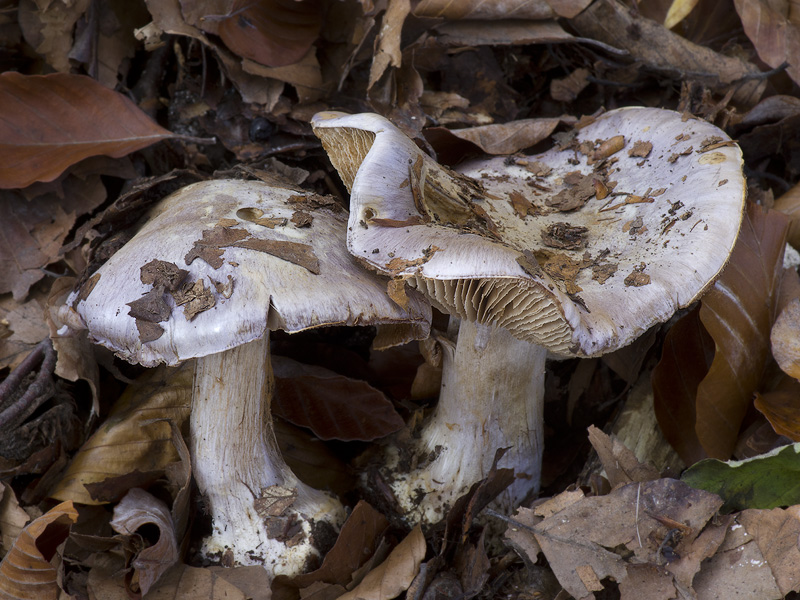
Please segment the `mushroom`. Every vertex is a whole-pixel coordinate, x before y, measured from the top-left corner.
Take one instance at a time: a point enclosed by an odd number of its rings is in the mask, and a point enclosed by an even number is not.
[[[410,295],[405,309],[387,297],[385,280],[361,268],[345,249],[347,214],[332,198],[252,181],[220,180],[198,183],[181,189],[157,204],[137,234],[67,299],[66,315],[86,327],[91,338],[130,362],[150,367],[162,362],[170,366],[196,357],[190,430],[193,473],[211,513],[214,528],[201,549],[206,556],[222,558],[225,564],[262,565],[273,574],[297,575],[319,556],[317,543],[341,524],[344,514],[340,501],[299,481],[282,459],[272,428],[270,404],[274,383],[269,353],[269,331],[279,329],[290,333],[331,325],[387,325],[398,341],[426,336],[430,321],[430,306],[420,295]]]
[[[618,349],[696,300],[724,268],[739,231],[745,194],[741,152],[723,132],[709,123],[666,110],[624,107],[581,122],[582,127],[560,136],[557,145],[543,154],[475,160],[462,164],[454,171],[436,163],[385,118],[372,114],[319,113],[311,123],[352,197],[347,249],[362,262],[424,293],[438,309],[462,319],[456,344],[445,345],[443,378],[438,405],[410,450],[411,460],[398,460],[397,451],[389,451],[382,471],[408,521],[435,523],[450,504],[489,472],[496,449],[510,447],[498,465],[515,469],[516,480],[497,501],[507,511],[539,488],[541,465],[545,360],[549,352],[557,356],[596,356]]]

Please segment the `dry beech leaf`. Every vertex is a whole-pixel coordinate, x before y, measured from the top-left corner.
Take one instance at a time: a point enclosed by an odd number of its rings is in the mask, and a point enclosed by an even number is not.
[[[273,598],[277,600],[296,596],[298,589],[303,596],[303,590],[320,583],[345,587],[351,581],[353,574],[377,549],[384,531],[389,525],[388,520],[362,499],[356,506],[344,524],[334,546],[326,555],[320,568],[310,573],[303,574],[293,578],[283,575],[276,577],[272,585]]]
[[[659,471],[651,465],[641,463],[636,457],[633,452],[626,447],[615,437],[609,436],[595,426],[589,426],[588,431],[588,437],[602,464],[612,488],[628,483],[653,480],[659,478]]]
[[[686,18],[699,2],[699,0],[673,0],[670,6],[664,21],[664,25],[667,29],[671,29],[681,22],[682,20]]]
[[[161,476],[168,464],[177,461],[179,457],[172,440],[172,433],[168,420],[180,425],[189,417],[194,363],[190,360],[179,367],[170,369],[163,367],[149,370],[126,389],[103,424],[81,447],[66,472],[50,495],[59,500],[69,499],[83,504],[96,505],[116,500],[130,488],[147,483]]]
[[[530,19],[535,20],[559,17],[572,18],[584,9],[592,0],[460,0],[456,2],[449,0],[422,0],[414,9],[415,16],[422,17],[431,17],[449,19],[470,19],[481,20],[504,19]]]
[[[584,598],[597,589],[598,582],[611,576],[622,586],[641,589],[647,586],[669,591],[674,589],[673,579],[690,584],[705,555],[699,550],[708,546],[707,541],[698,535],[716,514],[722,502],[717,496],[692,488],[681,482],[670,479],[659,480],[628,484],[605,496],[595,496],[569,501],[564,508],[540,521],[529,511],[520,513],[521,521],[532,529],[517,527],[512,523],[506,535],[516,547],[524,551],[531,562],[536,563],[539,551],[543,552],[561,585],[575,598]],[[661,544],[667,532],[674,527],[681,531],[680,543],[674,542],[676,553],[683,557],[702,556],[688,565],[682,565],[687,572],[681,576],[679,569],[669,573],[664,570]],[[650,566],[650,573],[639,570],[645,566]],[[674,598],[674,593],[662,597]],[[666,568],[673,570],[674,562]]]
[[[14,542],[31,518],[20,506],[13,490],[7,482],[0,483],[0,557],[4,556],[12,546]]]
[[[44,193],[28,199],[18,192],[0,191],[0,293],[12,292],[16,300],[24,299],[30,287],[45,276],[43,268],[59,259],[59,252],[64,241],[75,223],[77,216],[88,212],[103,202],[107,196],[98,176],[92,180],[97,184],[78,187],[74,185],[64,185],[61,192]],[[0,162],[0,187],[2,187],[2,172],[3,166]],[[0,132],[0,156],[2,152],[3,138]],[[68,183],[73,184],[76,178],[71,178]],[[0,118],[0,131],[3,126]]]
[[[268,587],[262,582],[258,594],[246,593],[235,583],[230,582],[235,571],[242,569],[260,569],[266,576],[266,570],[262,567],[249,567],[226,569],[222,573],[216,568],[197,568],[182,564],[178,564],[166,572],[150,590],[145,600],[254,600],[269,599],[269,592],[264,592]],[[93,564],[88,577],[89,598],[93,600],[132,600],[126,589],[124,579],[125,566],[121,557],[109,554],[93,556]]]
[[[384,562],[369,572],[364,578],[359,585],[347,593],[339,597],[339,600],[391,600],[407,589],[418,573],[426,552],[426,545],[421,526],[417,525],[391,552]]]
[[[60,597],[56,568],[50,563],[57,551],[58,546],[69,536],[70,525],[77,521],[78,513],[71,502],[63,502],[29,524],[21,533],[8,553],[0,564],[0,598],[11,600],[55,600]]]
[[[738,437],[740,427],[757,389],[765,366],[770,357],[770,331],[778,314],[780,289],[783,276],[783,256],[787,227],[785,216],[775,211],[766,212],[752,204],[746,213],[740,234],[730,260],[721,277],[701,301],[700,320],[715,342],[716,352],[708,374],[698,386],[695,431],[708,456],[724,460],[730,457]]]
[[[786,214],[790,219],[788,238],[788,242],[796,249],[800,248],[800,182],[786,192],[775,201],[774,208]]]
[[[234,53],[266,66],[277,67],[289,65],[297,62],[307,53],[318,36],[322,22],[322,0],[261,0],[257,2],[250,0],[235,0],[230,9],[230,17],[223,20],[219,25],[218,32],[226,46]]]
[[[24,303],[17,302],[10,294],[0,297],[0,369],[7,367],[14,368],[21,362],[36,345],[49,335],[43,314],[42,302],[37,297]]]
[[[475,144],[488,154],[511,154],[532,146],[549,137],[561,120],[557,118],[542,118],[540,119],[525,119],[502,124],[487,125],[450,131],[455,136]]]
[[[403,427],[404,421],[384,394],[367,383],[343,376],[322,367],[307,365],[279,356],[272,356],[272,362],[276,380],[276,393],[272,404],[275,414],[298,426],[310,428],[321,440],[371,441],[397,431]]]
[[[730,261],[717,283],[702,299],[700,310],[693,311],[677,322],[667,334],[661,360],[653,373],[656,415],[665,437],[688,465],[707,457],[727,459],[734,447],[742,420],[750,404],[769,355],[769,334],[779,306],[780,288],[783,278],[782,253],[786,229],[786,218],[774,211],[763,213],[761,208],[753,206],[748,211]]]
[[[782,311],[776,320],[770,334],[772,353],[777,363],[784,372],[796,379],[800,379],[800,331],[800,298],[794,298]]]
[[[769,424],[776,434],[785,436],[795,442],[800,442],[800,407],[797,400],[800,396],[800,381],[786,375],[769,391],[755,394],[754,407],[765,416]]]
[[[37,181],[52,181],[70,166],[90,156],[105,155],[120,157],[175,135],[155,123],[128,98],[105,87],[89,77],[62,73],[27,76],[14,72],[0,74],[0,188],[16,188],[25,187]]]
[[[134,570],[133,581],[137,582],[142,595],[146,595],[155,583],[179,558],[178,543],[170,511],[166,504],[140,488],[132,488],[114,508],[114,516],[109,525],[117,532],[126,536],[135,536],[137,529],[147,525],[154,525],[159,531],[158,541],[153,545],[140,550],[131,563]]]
[[[382,26],[377,40],[369,75],[368,90],[371,90],[382,76],[388,67],[400,68],[402,62],[401,33],[404,22],[411,9],[410,0],[396,0],[391,2],[383,16]]]
[[[780,2],[776,3],[763,0],[734,0],[734,4],[743,26],[745,33],[753,44],[760,58],[771,67],[776,68],[788,60],[787,73],[796,83],[800,83],[800,63],[797,59],[800,54],[800,9],[794,2]]]

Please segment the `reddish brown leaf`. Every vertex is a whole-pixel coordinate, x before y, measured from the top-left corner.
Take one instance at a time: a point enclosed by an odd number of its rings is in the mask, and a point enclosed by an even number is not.
[[[789,243],[796,248],[800,247],[800,182],[790,189],[775,201],[774,208],[788,215],[790,220],[788,239]]]
[[[52,181],[68,167],[90,156],[105,155],[120,157],[175,135],[151,120],[128,98],[103,86],[89,77],[61,73],[39,76],[28,76],[13,72],[0,74],[0,188],[15,188],[27,186],[36,181]]]
[[[756,394],[755,401],[755,408],[766,417],[773,430],[778,434],[786,436],[795,442],[800,442],[800,407],[797,400],[800,395],[800,383],[793,381],[780,389],[775,390],[762,394]]]
[[[323,13],[321,0],[236,0],[232,3],[230,16],[219,25],[219,34],[228,48],[236,54],[267,66],[276,67],[290,65],[299,61],[309,50],[319,34]]]
[[[754,204],[748,210],[729,264],[713,288],[703,297],[700,318],[704,326],[715,341],[716,353],[708,374],[697,388],[697,420],[695,427],[700,442],[710,457],[726,460],[730,457],[737,439],[742,421],[752,401],[770,354],[770,332],[777,315],[783,269],[783,252],[788,226],[786,217],[775,211],[765,212]]]
[[[800,83],[800,63],[797,59],[800,54],[800,29],[797,24],[800,19],[800,10],[793,2],[778,3],[761,0],[733,0],[736,10],[740,17],[745,33],[753,44],[760,58],[771,67],[776,68],[788,60],[787,73],[796,83]]]
[[[276,394],[272,405],[275,414],[296,425],[310,428],[320,439],[350,441],[356,440],[369,441],[385,436],[401,428],[404,422],[391,403],[382,393],[365,382],[351,379],[319,367],[306,365],[281,357],[274,356],[272,361],[276,379]]]
[[[28,525],[22,532],[0,565],[0,597],[12,600],[54,600],[60,596],[60,592],[56,569],[49,563],[57,551],[58,546],[68,537],[70,524],[77,522],[78,514],[71,502],[65,502],[58,505]]]
[[[356,506],[342,527],[339,537],[333,547],[327,554],[320,568],[312,572],[292,578],[285,576],[277,576],[272,586],[273,598],[277,600],[296,598],[300,589],[309,587],[318,582],[344,586],[350,583],[353,574],[376,550],[384,532],[389,524],[388,520],[362,499]]]
[[[702,325],[699,318],[699,310],[695,309],[675,323],[667,334],[664,342],[661,360],[653,371],[654,408],[659,425],[665,437],[686,464],[690,464],[707,457],[695,432],[696,412],[695,406],[698,386],[708,372],[714,356],[714,342]]]

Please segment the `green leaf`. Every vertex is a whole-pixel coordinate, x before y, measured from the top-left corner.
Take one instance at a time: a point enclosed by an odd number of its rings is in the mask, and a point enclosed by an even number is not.
[[[720,461],[716,459],[708,459],[700,461],[685,471],[681,477],[682,481],[695,488],[718,494],[725,502],[721,510],[727,512],[743,510],[748,508],[765,509],[800,504],[800,443],[781,447],[762,455],[742,461]]]

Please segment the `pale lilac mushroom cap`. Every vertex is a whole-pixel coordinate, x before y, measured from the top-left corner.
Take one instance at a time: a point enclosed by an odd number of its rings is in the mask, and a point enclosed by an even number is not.
[[[430,305],[418,293],[407,295],[404,308],[387,296],[387,280],[361,267],[345,248],[347,213],[331,198],[299,190],[274,187],[258,181],[220,180],[194,184],[179,190],[157,205],[137,234],[66,301],[72,322],[80,320],[93,340],[109,348],[125,360],[147,366],[197,359],[191,421],[193,472],[201,491],[208,499],[214,532],[204,541],[203,553],[246,565],[261,564],[272,574],[299,575],[318,557],[316,535],[339,526],[345,515],[339,500],[299,482],[283,460],[272,432],[270,406],[273,385],[269,349],[269,330],[280,329],[291,333],[322,326],[390,325],[396,342],[426,336],[430,322]]]
[[[461,319],[462,333],[472,346],[470,359],[455,349],[450,370],[459,370],[443,388],[437,413],[424,431],[417,452],[421,457],[437,453],[432,465],[414,475],[396,474],[395,496],[426,497],[422,504],[406,501],[404,508],[416,520],[431,521],[442,516],[443,504],[453,501],[436,488],[450,471],[460,491],[486,473],[495,448],[508,445],[518,448],[507,454],[500,466],[513,466],[522,479],[513,485],[506,504],[513,504],[538,487],[540,459],[518,462],[519,456],[541,455],[541,406],[545,350],[559,355],[596,356],[627,345],[652,326],[670,318],[675,311],[692,303],[712,284],[728,260],[740,228],[745,198],[741,151],[724,132],[709,123],[664,109],[624,107],[584,121],[583,127],[561,135],[552,149],[538,155],[471,160],[451,170],[435,162],[388,120],[376,114],[319,113],[311,124],[352,196],[347,248],[361,261],[422,291],[436,307]],[[448,422],[466,423],[470,416],[481,415],[468,442],[460,444],[446,431]],[[463,399],[444,400],[460,384],[462,398],[483,386],[485,396],[465,409],[458,408]],[[482,457],[475,458],[476,466],[465,465],[465,449],[481,443]],[[514,338],[542,349],[535,353],[523,347],[514,351]],[[483,373],[477,379],[461,385],[468,372]],[[506,437],[514,425],[505,418],[518,421],[517,431]],[[526,406],[519,415],[508,407]],[[497,431],[486,434],[487,422]]]

